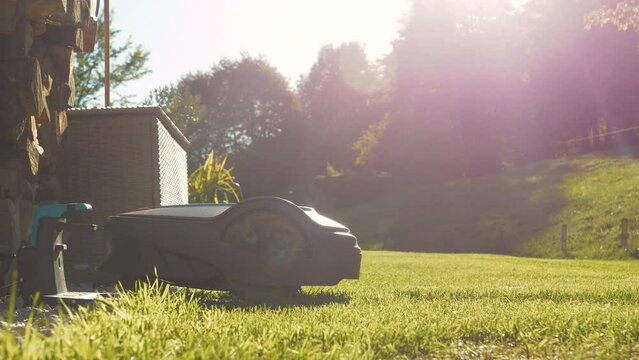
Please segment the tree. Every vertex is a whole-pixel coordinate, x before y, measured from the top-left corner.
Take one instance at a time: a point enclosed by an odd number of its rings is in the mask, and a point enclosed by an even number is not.
[[[390,121],[389,117],[387,116],[382,120],[368,126],[368,127],[353,144],[352,148],[356,153],[357,155],[354,166],[359,167],[370,166],[370,161]]]
[[[103,19],[102,14],[98,20],[98,30],[96,47],[93,52],[77,54],[74,70],[74,78],[76,86],[76,106],[81,107],[98,106],[103,97],[104,81],[104,60],[105,62]],[[130,81],[139,79],[150,72],[147,67],[147,62],[150,54],[140,45],[134,46],[129,38],[121,45],[117,45],[117,38],[121,31],[110,26],[110,52],[111,68],[110,75],[111,89],[116,90],[126,83]],[[129,96],[119,96],[118,103],[125,104],[129,101]],[[111,11],[111,21],[113,18],[113,11]]]
[[[621,31],[633,30],[639,35],[639,0],[622,0],[613,5],[615,6],[605,5],[598,9],[594,10],[586,15],[586,25],[589,29],[597,25],[601,27],[606,25],[611,24]]]
[[[597,0],[562,2],[547,0],[535,0],[529,4],[538,16],[532,24],[531,30],[535,34],[534,47],[528,57],[528,66],[536,109],[535,122],[543,126],[547,137],[554,142],[553,147],[563,153],[585,147],[588,143],[574,144],[572,149],[562,144],[568,139],[585,137],[603,130],[616,130],[636,124],[636,115],[639,109],[635,100],[639,94],[639,65],[636,44],[636,35],[631,32],[618,32],[613,26],[593,26],[592,14],[601,13],[603,1]],[[614,142],[607,142],[611,147]]]
[[[196,124],[202,118],[206,112],[206,108],[201,103],[199,96],[194,95],[190,90],[182,81],[175,85],[171,85],[165,86],[152,90],[144,102],[145,105],[156,105],[161,106],[166,113],[181,131],[188,137],[190,131],[196,131]]]
[[[235,175],[242,185],[243,192],[248,196],[267,195],[290,195],[295,184],[299,183],[297,170],[301,167],[300,160],[301,147],[305,138],[305,132],[300,119],[301,115],[299,101],[282,75],[264,59],[245,56],[237,60],[223,59],[209,71],[186,76],[177,85],[156,90],[149,98],[164,105],[178,122],[192,145],[189,156],[189,166],[193,169],[199,167],[209,156],[212,150],[221,156],[228,156],[228,161],[233,164]]]
[[[523,71],[517,62],[514,49],[516,45],[514,29],[506,27],[509,23],[507,1],[466,1],[446,2],[434,0],[415,0],[407,23],[393,46],[393,51],[387,61],[394,68],[390,106],[391,119],[380,142],[377,154],[380,166],[385,170],[420,181],[426,177],[447,177],[468,176],[496,169],[500,162],[500,120],[506,118],[512,109],[508,106],[513,95],[518,93],[520,75]]]
[[[352,146],[362,131],[371,124],[379,121],[383,117],[384,105],[382,101],[379,69],[369,61],[363,46],[357,43],[346,43],[339,46],[326,46],[320,49],[316,61],[306,76],[302,78],[298,85],[303,111],[305,125],[312,136],[305,146],[306,171],[310,177],[321,174],[328,163],[342,170],[351,168],[355,161],[355,154],[352,150]]]
[[[253,58],[245,56],[238,60],[223,59],[211,69],[211,71],[189,75],[182,80],[180,86],[186,86],[192,94],[198,97],[206,110],[195,128],[189,132],[192,145],[192,163],[199,163],[204,161],[212,149],[221,154],[230,155],[231,159],[235,156],[245,151],[253,144],[278,137],[286,123],[298,121],[300,114],[299,103],[294,93],[290,90],[284,77],[263,58]]]
[[[635,115],[639,110],[636,100],[639,89],[639,66],[633,32],[615,33],[615,29],[594,27],[588,32],[584,26],[584,15],[601,7],[602,0],[530,0],[515,7],[514,2],[506,0],[463,0],[452,2],[433,0],[415,0],[409,17],[387,60],[388,68],[393,69],[390,96],[390,121],[373,155],[382,169],[420,181],[428,177],[445,178],[476,175],[499,170],[504,162],[534,160],[562,154],[573,150],[564,145],[568,139],[585,137],[602,129],[615,130],[636,123]]]

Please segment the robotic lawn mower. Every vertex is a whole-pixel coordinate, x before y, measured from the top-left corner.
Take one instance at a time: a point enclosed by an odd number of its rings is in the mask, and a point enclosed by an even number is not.
[[[248,199],[238,204],[193,204],[135,211],[112,216],[105,225],[105,232],[111,243],[111,252],[101,270],[119,275],[123,285],[130,286],[137,280],[156,277],[173,285],[216,290],[228,290],[238,295],[297,292],[301,286],[334,286],[343,279],[359,279],[361,252],[356,239],[346,227],[318,213],[312,208],[298,206],[286,200],[272,197]],[[63,297],[64,272],[61,259],[65,247],[58,230],[52,223],[59,223],[65,211],[60,211],[36,220],[40,227],[41,251],[37,251],[38,235],[26,251],[29,262],[39,262],[38,271],[29,271],[24,279],[23,293],[32,294],[38,290],[44,295]],[[63,206],[70,211],[87,210],[87,205],[72,204]]]

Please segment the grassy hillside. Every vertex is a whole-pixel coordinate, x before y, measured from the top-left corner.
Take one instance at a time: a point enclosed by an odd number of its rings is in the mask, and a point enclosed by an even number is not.
[[[499,175],[468,179],[441,184],[430,184],[409,188],[395,187],[376,198],[356,206],[330,213],[350,227],[365,247],[434,252],[485,252],[556,258],[562,256],[560,245],[561,224],[568,224],[568,247],[571,256],[578,258],[628,258],[632,252],[622,249],[619,245],[621,219],[630,219],[631,249],[639,247],[639,159],[589,155],[570,159],[542,162],[506,171]]]
[[[639,261],[551,260],[506,257],[495,255],[453,255],[382,252],[365,252],[360,281],[346,281],[334,288],[310,288],[289,302],[256,304],[243,303],[223,292],[189,291],[182,289],[172,292],[154,288],[110,299],[89,310],[80,311],[71,321],[61,321],[51,328],[36,319],[41,331],[50,332],[48,337],[37,331],[19,339],[23,346],[18,345],[12,333],[0,331],[0,358],[68,359],[75,358],[201,359],[206,358],[351,358],[355,359],[457,357],[467,358],[524,357],[630,358],[639,356]]]

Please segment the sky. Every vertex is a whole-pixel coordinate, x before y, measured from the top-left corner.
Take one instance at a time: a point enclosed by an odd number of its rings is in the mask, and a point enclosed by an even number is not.
[[[170,0],[110,0],[110,6],[114,14],[112,21],[113,27],[121,30],[123,36],[130,36],[133,43],[143,45],[150,53],[149,67],[152,72],[142,79],[129,83],[122,93],[135,95],[137,100],[143,100],[151,89],[177,82],[180,77],[189,73],[208,69],[222,58],[239,58],[243,52],[254,56],[263,55],[294,85],[300,76],[308,71],[314,62],[321,46],[353,41],[362,42],[372,60],[391,52],[392,41],[396,39],[409,6],[409,0],[183,0],[178,2]]]

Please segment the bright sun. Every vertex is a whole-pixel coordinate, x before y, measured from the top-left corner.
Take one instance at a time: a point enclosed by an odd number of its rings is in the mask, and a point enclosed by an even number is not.
[[[277,32],[273,35],[279,39],[285,39],[298,49],[312,46],[315,50],[309,52],[317,54],[316,44],[336,44],[353,41],[359,42],[365,45],[369,55],[374,58],[390,52],[392,41],[396,38],[401,26],[399,21],[408,10],[410,5],[409,0],[327,0],[319,1],[279,0],[276,7],[277,25]],[[292,57],[296,53],[303,53],[291,51]]]

